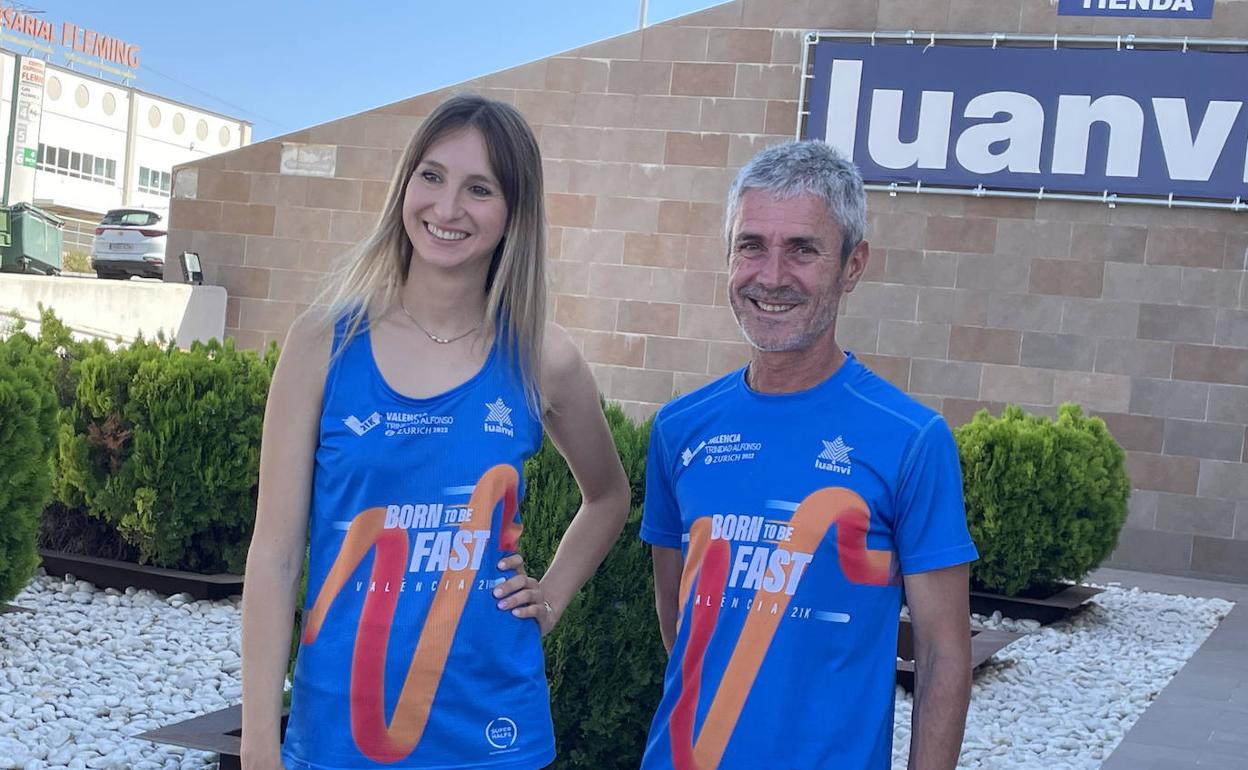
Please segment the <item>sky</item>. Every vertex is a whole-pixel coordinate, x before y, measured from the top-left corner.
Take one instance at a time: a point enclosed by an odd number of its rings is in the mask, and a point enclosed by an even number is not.
[[[341,0],[274,0],[195,2],[160,0],[3,0],[2,6],[39,10],[58,32],[65,21],[139,46],[140,67],[133,85],[141,90],[253,122],[253,142],[266,139],[538,59],[638,28],[641,0]],[[653,24],[715,5],[718,0],[648,0],[647,23]]]

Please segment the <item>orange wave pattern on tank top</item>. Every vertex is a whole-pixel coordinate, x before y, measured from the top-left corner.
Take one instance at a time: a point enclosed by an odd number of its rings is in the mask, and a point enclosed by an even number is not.
[[[743,627],[695,742],[693,738],[701,686],[703,661],[715,630],[728,578],[731,547],[727,540],[710,540],[711,520],[706,516],[693,524],[681,585],[679,619],[683,617],[696,579],[699,602],[690,612],[690,632],[682,660],[681,693],[670,717],[669,730],[674,770],[717,770],[754,682],[791,597],[782,590],[771,592],[759,587],[752,602],[768,601],[777,605],[776,611],[751,611]],[[892,552],[866,548],[866,538],[870,525],[870,508],[858,494],[846,488],[830,487],[815,491],[803,500],[789,520],[794,532],[787,545],[795,550],[814,554],[833,523],[837,525],[837,554],[842,573],[852,583],[887,586],[892,576]]]
[[[349,701],[352,735],[359,750],[374,762],[395,762],[408,757],[422,738],[467,598],[472,589],[477,570],[469,566],[453,573],[460,579],[439,587],[430,607],[390,722],[386,723],[384,699],[387,649],[399,592],[368,592],[359,618],[353,652]],[[407,530],[384,528],[386,508],[380,507],[363,510],[352,521],[339,552],[307,616],[302,644],[314,644],[335,598],[368,552],[375,549],[370,580],[378,584],[402,582],[406,568],[409,545]],[[468,505],[472,515],[460,523],[461,530],[477,524],[482,516],[491,516],[499,502],[503,502],[500,553],[515,552],[522,528],[516,521],[519,475],[513,466],[501,464],[486,471],[475,486]]]

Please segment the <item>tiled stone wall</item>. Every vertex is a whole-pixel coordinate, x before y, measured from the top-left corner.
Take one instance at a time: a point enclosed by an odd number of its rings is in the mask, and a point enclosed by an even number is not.
[[[849,299],[840,322],[840,339],[870,365],[959,424],[979,408],[1015,402],[1043,412],[1072,399],[1103,416],[1126,449],[1135,489],[1130,518],[1113,565],[1248,579],[1248,283],[1245,279],[1248,214],[1055,202],[871,194],[869,238],[874,248],[867,279]],[[808,29],[1104,33],[1248,37],[1248,1],[1219,0],[1211,23],[1058,17],[1051,0],[736,0],[692,15],[457,86],[516,104],[536,128],[545,158],[555,318],[574,333],[607,396],[640,415],[740,364],[749,355],[727,307],[722,230],[723,199],[735,169],[763,146],[793,136],[796,118],[802,33]],[[199,162],[194,195],[173,200],[170,250],[198,250],[208,279],[229,290],[228,333],[252,348],[281,338],[294,317],[313,300],[321,275],[374,221],[401,146],[446,91],[421,96]],[[281,174],[282,143],[324,144],[335,149],[332,178]]]

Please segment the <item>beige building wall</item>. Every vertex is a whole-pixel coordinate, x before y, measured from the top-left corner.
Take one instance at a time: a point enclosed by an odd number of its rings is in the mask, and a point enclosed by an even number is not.
[[[760,148],[794,135],[803,32],[814,29],[1157,34],[1248,38],[1248,1],[1220,0],[1209,23],[1059,17],[1051,0],[735,0],[690,16],[195,163],[175,183],[169,253],[195,249],[203,260],[206,280],[228,289],[227,332],[250,348],[281,340],[292,319],[313,300],[321,275],[373,224],[400,149],[432,107],[454,90],[470,90],[515,104],[534,125],[545,158],[555,318],[574,334],[606,395],[639,416],[745,362],[748,353],[727,306],[722,216],[724,195],[735,170]],[[1014,402],[1043,413],[1070,399],[1103,416],[1126,450],[1135,492],[1114,565],[1248,580],[1248,284],[1245,280],[1248,213],[958,197],[871,194],[869,231],[874,252],[867,278],[844,307],[839,338],[878,371],[960,425],[978,409]]]

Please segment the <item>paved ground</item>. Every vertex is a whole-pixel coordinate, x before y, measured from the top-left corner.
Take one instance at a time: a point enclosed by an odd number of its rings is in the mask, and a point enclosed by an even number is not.
[[[1088,580],[1098,583],[1118,582],[1127,587],[1137,586],[1142,590],[1202,597],[1219,597],[1238,604],[1149,707],[1102,766],[1102,770],[1248,770],[1248,584],[1233,584],[1104,568],[1093,573]]]

